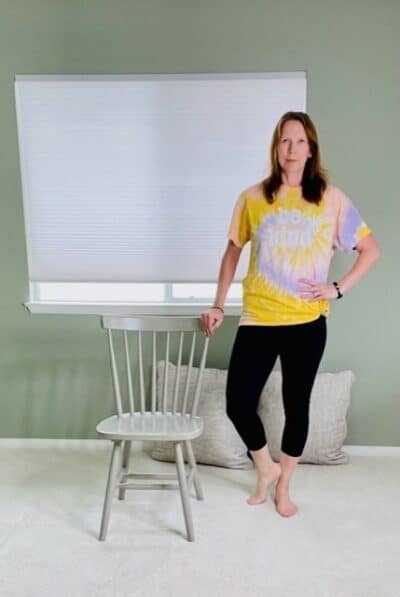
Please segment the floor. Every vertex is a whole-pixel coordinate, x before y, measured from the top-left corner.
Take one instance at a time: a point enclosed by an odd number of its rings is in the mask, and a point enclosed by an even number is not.
[[[400,448],[358,447],[346,446],[345,450],[350,456],[350,464],[334,466],[299,465],[294,477],[292,496],[300,511],[294,518],[284,519],[275,512],[272,499],[260,506],[249,507],[245,502],[254,481],[254,470],[238,471],[200,465],[205,495],[205,501],[191,500],[196,537],[195,543],[187,543],[179,495],[176,491],[128,491],[126,502],[114,500],[107,542],[97,541],[111,444],[98,440],[4,440],[0,442],[0,597],[126,597],[185,597],[294,597],[400,597]],[[133,457],[139,470],[174,470],[174,464],[154,462],[135,445]]]

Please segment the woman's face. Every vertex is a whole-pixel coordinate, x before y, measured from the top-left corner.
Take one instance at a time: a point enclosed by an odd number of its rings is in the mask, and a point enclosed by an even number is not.
[[[278,160],[281,167],[286,174],[302,174],[307,160],[311,155],[310,148],[305,130],[301,122],[294,120],[289,120],[283,125],[281,138],[277,146]]]

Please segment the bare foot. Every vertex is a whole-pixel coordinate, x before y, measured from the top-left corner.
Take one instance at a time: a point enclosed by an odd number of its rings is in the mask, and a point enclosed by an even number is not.
[[[276,483],[280,476],[281,472],[281,468],[279,464],[275,464],[267,470],[264,474],[257,476],[257,483],[255,491],[247,500],[248,505],[258,505],[263,503],[267,501],[268,486],[272,483]]]
[[[277,512],[284,517],[288,517],[292,516],[298,512],[298,507],[290,500],[289,495],[287,489],[279,488],[279,483],[276,488],[275,496],[274,500]]]

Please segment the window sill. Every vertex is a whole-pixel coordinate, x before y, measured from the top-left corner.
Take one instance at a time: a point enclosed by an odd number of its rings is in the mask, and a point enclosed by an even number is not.
[[[28,301],[22,305],[32,314],[76,314],[80,315],[84,314],[91,315],[154,315],[199,315],[207,309],[210,305],[202,303],[165,303],[161,304],[157,303],[123,303],[91,302],[91,303],[44,301]],[[241,304],[227,304],[224,308],[226,316],[239,316],[242,308]]]

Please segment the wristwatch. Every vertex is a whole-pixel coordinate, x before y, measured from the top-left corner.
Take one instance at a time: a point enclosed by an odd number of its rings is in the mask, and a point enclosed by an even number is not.
[[[337,296],[336,299],[339,299],[343,297],[343,295],[340,289],[339,284],[335,281],[334,280],[333,284],[337,292]]]

